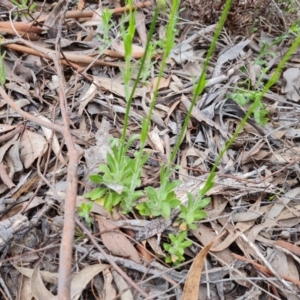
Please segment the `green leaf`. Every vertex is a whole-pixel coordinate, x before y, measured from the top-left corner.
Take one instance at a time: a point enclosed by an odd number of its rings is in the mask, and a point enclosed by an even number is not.
[[[187,213],[187,209],[184,205],[180,205],[180,211],[181,209],[180,217],[181,217]]]
[[[169,238],[172,242],[173,244],[176,240],[176,237],[172,234],[169,234]]]
[[[201,210],[202,211],[196,211],[194,214],[194,220],[197,221],[203,219],[207,217],[207,213],[205,211]]]
[[[176,207],[181,203],[179,199],[175,198],[168,200],[167,202],[171,208],[175,208]]]
[[[151,214],[151,212],[147,206],[147,204],[145,203],[141,203],[137,205],[136,208],[142,216],[150,216]]]
[[[188,204],[189,207],[192,203],[193,205],[194,199],[193,195],[189,192],[187,192]]]
[[[108,174],[112,171],[108,168],[108,166],[104,164],[100,164],[98,168],[100,173],[103,173]]]
[[[196,228],[198,227],[194,224],[189,224],[188,227],[192,230],[198,229]]]
[[[196,204],[195,205],[196,207],[200,209],[205,207],[210,203],[211,199],[208,197],[204,198],[200,200],[197,200]]]
[[[192,212],[190,212],[187,214],[186,221],[188,225],[194,222],[195,218],[194,220],[194,213]]]
[[[172,247],[169,247],[171,248],[167,251],[171,254],[175,254],[176,253],[176,249]]]
[[[85,198],[89,198],[93,201],[98,199],[104,196],[107,191],[108,191],[106,187],[99,187],[90,192],[85,194],[84,196]]]
[[[112,154],[108,152],[106,157],[107,161],[107,163],[111,171],[111,172],[116,173],[117,171],[117,169],[116,158],[111,155]],[[100,165],[99,168],[100,170]]]
[[[103,176],[98,174],[93,174],[95,175],[90,175],[89,177],[92,182],[94,183],[101,184],[103,181]]]
[[[187,233],[188,232],[184,231],[178,235],[177,238],[178,241],[181,242],[186,238],[187,234]]]
[[[170,244],[166,243],[164,243],[163,246],[166,251],[170,251],[169,250],[171,246]]]
[[[181,184],[181,181],[177,180],[175,180],[173,181],[168,183],[165,190],[166,190],[167,193],[170,193],[172,191]]]
[[[112,191],[108,193],[107,194],[104,200],[104,206],[110,213],[112,209],[112,208],[117,205],[121,200],[121,196],[123,195],[120,195],[115,192]]]
[[[165,262],[168,263],[172,263],[171,257],[169,256],[168,255],[165,259]]]
[[[181,245],[183,248],[187,248],[192,245],[192,241],[185,241],[181,243]]]
[[[164,202],[161,207],[163,213],[163,217],[168,218],[169,218],[171,211],[171,209],[168,203]]]
[[[80,207],[78,207],[78,214],[81,218],[82,216],[88,224],[90,226],[91,226],[92,220],[92,219],[89,215],[89,214],[92,209],[93,204],[91,203],[82,203]]]
[[[211,181],[207,181],[203,188],[199,191],[199,196],[202,198],[207,192],[213,188],[214,184],[214,182],[213,181],[209,182]]]
[[[146,194],[150,201],[157,201],[158,197],[158,191],[152,187],[150,186],[149,186],[145,188]]]

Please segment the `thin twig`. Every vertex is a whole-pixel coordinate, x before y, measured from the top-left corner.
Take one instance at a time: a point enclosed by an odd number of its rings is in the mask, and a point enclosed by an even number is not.
[[[67,104],[64,88],[64,84],[65,80],[60,63],[60,46],[62,26],[68,7],[70,1],[67,1],[58,24],[58,33],[56,41],[56,48],[55,55],[51,58],[53,59],[59,81],[59,86],[58,90],[61,113],[64,125],[62,131],[68,149],[69,159],[67,178],[67,184],[66,197],[64,207],[65,216],[62,237],[60,252],[59,274],[58,281],[58,300],[69,300],[71,296],[70,291],[71,277],[73,244],[75,228],[75,219],[76,205],[78,181],[78,163],[80,156],[82,156],[83,152],[75,148],[75,144],[69,129],[69,119],[66,108]]]
[[[20,115],[24,118],[43,127],[62,133],[62,127],[49,121],[49,122],[38,118],[24,111],[18,106],[16,104],[8,95],[5,91],[1,85],[0,88],[0,94],[5,102]]]

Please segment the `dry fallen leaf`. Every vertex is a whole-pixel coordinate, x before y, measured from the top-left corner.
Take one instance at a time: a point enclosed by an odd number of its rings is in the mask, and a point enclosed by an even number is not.
[[[212,242],[205,246],[198,254],[194,260],[190,268],[184,287],[182,296],[182,300],[198,300],[200,281],[202,269],[208,252],[212,245],[213,245],[214,241],[212,241]]]
[[[283,248],[288,250],[289,251],[300,257],[300,247],[296,245],[290,243],[282,240],[277,240],[275,243],[275,245],[277,245]]]
[[[23,134],[21,140],[20,146],[21,150],[21,154],[20,156],[25,168],[29,168],[38,157],[43,155],[47,150],[48,146],[47,142],[43,136],[34,132],[32,132],[26,129]]]
[[[45,286],[41,277],[39,266],[39,263],[38,263],[35,268],[32,274],[31,279],[31,287],[32,295],[36,298],[34,299],[39,300],[52,299],[54,296]]]
[[[155,77],[151,79],[151,89],[153,92],[157,89],[158,90],[169,87],[171,77],[165,78],[163,77],[159,80],[159,78],[157,77]],[[157,86],[158,82],[159,81],[159,86]]]
[[[132,47],[132,55],[131,53],[132,58],[136,58],[137,59],[142,57],[145,51],[143,47],[133,44]],[[125,54],[125,49],[124,42],[122,41],[114,41],[112,44],[112,48],[124,56]]]
[[[288,68],[288,69],[284,71],[283,76],[284,77],[286,81],[286,85],[282,87],[282,91],[285,95],[286,93],[287,98],[293,101],[297,102],[300,100],[300,96],[296,91],[294,87],[294,86],[299,87],[300,85],[300,69],[298,68]]]
[[[80,298],[82,293],[86,286],[96,275],[104,270],[109,267],[109,265],[101,264],[97,264],[93,265],[90,265],[81,270],[72,278],[71,285],[71,298],[72,300],[76,300]]]
[[[101,234],[101,238],[105,246],[112,254],[130,259],[137,263],[140,263],[140,259],[137,251],[132,244],[120,230],[111,222],[102,217],[96,215],[95,217],[98,222],[99,228]]]

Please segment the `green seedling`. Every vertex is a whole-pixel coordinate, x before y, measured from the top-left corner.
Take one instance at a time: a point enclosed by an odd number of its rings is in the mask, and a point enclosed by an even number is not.
[[[0,84],[3,86],[4,85],[6,81],[6,77],[5,68],[3,61],[6,54],[5,50],[1,56],[0,54]]]
[[[172,209],[179,206],[180,201],[175,194],[174,189],[182,183],[178,180],[170,182],[169,177],[170,179],[170,172],[162,165],[160,175],[160,189],[155,189],[152,187],[148,187],[145,189],[147,197],[147,201],[139,204],[136,207],[139,211],[141,215],[153,217],[162,216],[166,218],[169,218]]]
[[[160,52],[158,51],[163,51],[163,47],[165,42],[162,40],[158,40],[160,41],[151,42],[149,45],[145,61],[143,71],[140,78],[140,82],[144,83],[147,82],[148,79],[151,74],[151,70],[153,66],[154,66],[156,62],[153,58],[155,53]]]
[[[80,207],[78,207],[78,212],[79,216],[84,218],[86,222],[89,226],[90,227],[92,223],[92,219],[89,215],[92,209],[92,203],[82,203]]]
[[[103,44],[100,48],[100,51],[102,51],[107,47],[108,47],[111,42],[111,39],[109,35],[109,32],[113,26],[113,24],[111,21],[112,16],[113,14],[111,10],[107,8],[105,8],[102,12],[101,19],[102,17],[102,24],[99,25],[99,29],[101,30],[103,35],[103,39],[102,40]]]
[[[242,106],[244,106],[250,102],[255,102],[257,97],[260,97],[260,92],[256,91],[244,90],[239,90],[239,91],[231,93],[227,95],[228,97],[233,99],[234,100]],[[260,101],[256,110],[253,111],[253,116],[255,121],[260,125],[265,125],[268,121],[269,120],[267,116],[269,112],[266,108],[265,104]]]
[[[131,211],[136,204],[137,199],[144,194],[140,191],[135,191],[141,184],[141,173],[142,167],[148,159],[148,155],[143,155],[139,161],[134,158],[131,158],[125,155],[131,145],[138,136],[134,136],[124,145],[122,145],[122,141],[115,139],[112,140],[111,147],[112,152],[107,154],[107,164],[99,164],[99,174],[95,174],[90,176],[91,181],[101,186],[84,195],[92,200],[97,200],[103,198],[103,203],[104,207],[111,211],[113,207],[120,203],[122,209],[125,213]]]
[[[36,5],[36,3],[31,3],[31,1],[29,0],[11,0],[12,4],[13,4],[18,7],[19,10],[24,11],[28,11],[30,13],[35,9]],[[28,15],[25,14],[26,18]]]
[[[127,28],[125,28],[125,23],[126,17],[123,18],[123,21],[120,28],[121,29],[121,33],[124,45],[125,55],[125,69],[122,73],[124,81],[125,92],[125,96],[127,103],[128,103],[132,101],[132,96],[130,92],[130,83],[132,76],[131,56],[132,52],[132,48],[133,40],[135,33],[135,26],[136,28],[135,19],[135,12],[133,9],[133,5],[132,0],[128,0],[129,11],[129,15],[128,13],[129,20]]]
[[[207,214],[203,209],[205,207],[210,203],[210,198],[206,197],[207,198],[203,198],[201,194],[199,193],[197,197],[195,199],[192,194],[188,192],[187,194],[188,200],[187,206],[183,205],[180,205],[180,208],[181,212],[179,216],[181,220],[181,224],[180,228],[184,229],[185,230],[188,228],[192,229],[196,229],[197,228],[194,222],[196,222],[202,219],[206,218]]]
[[[166,263],[171,263],[175,265],[177,265],[184,261],[185,259],[183,255],[184,255],[184,250],[190,246],[191,246],[192,242],[187,240],[185,240],[187,235],[187,231],[184,231],[177,235],[169,234],[169,238],[171,242],[170,244],[168,243],[164,243],[164,248],[168,253],[168,254],[165,259]]]

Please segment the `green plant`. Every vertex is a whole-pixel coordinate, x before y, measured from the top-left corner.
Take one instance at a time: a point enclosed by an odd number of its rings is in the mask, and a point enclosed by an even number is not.
[[[5,85],[6,79],[5,67],[3,61],[3,60],[6,54],[5,50],[1,56],[0,54],[0,83],[3,87],[4,83]]]
[[[125,91],[125,97],[127,102],[127,106],[128,108],[128,103],[131,103],[133,94],[130,93],[130,83],[132,75],[131,60],[132,48],[133,40],[135,32],[135,12],[133,9],[133,5],[132,0],[128,0],[129,10],[129,20],[127,28],[125,28],[125,22],[126,18],[124,17],[120,29],[121,27],[121,33],[124,44],[125,56],[125,69],[122,74],[123,75]],[[123,131],[123,136],[124,134],[124,129]],[[125,115],[125,119],[126,121],[126,117]],[[124,138],[123,143],[125,140]]]
[[[268,90],[277,82],[281,72],[284,67],[294,52],[296,51],[300,44],[300,34],[294,40],[292,44],[280,62],[261,92],[260,92],[251,106],[245,116],[237,127],[235,132],[232,136],[227,142],[224,148],[220,151],[219,155],[214,164],[210,172],[207,180],[203,189],[207,191],[213,186],[213,181],[216,175],[215,172],[222,158],[225,153],[236,139],[238,135],[242,129],[245,125],[248,119],[259,106],[263,97]],[[205,194],[206,192],[202,193]]]
[[[141,75],[140,81],[145,83],[150,75],[152,66],[155,64],[155,60],[154,62],[153,59],[152,59],[157,48],[157,44],[155,43],[150,43],[148,51],[146,57],[144,65],[144,70]]]
[[[160,173],[160,188],[156,189],[150,186],[145,189],[147,197],[147,201],[139,204],[136,207],[139,211],[141,215],[154,217],[158,216],[162,216],[166,218],[169,218],[172,209],[176,207],[180,204],[180,200],[175,195],[174,189],[182,183],[178,180],[170,181],[170,171],[166,169],[166,167],[162,165]]]
[[[151,50],[151,40],[155,27],[156,21],[158,17],[158,11],[166,3],[162,0],[155,10],[148,36],[145,52],[140,64],[138,75],[130,92],[130,82],[132,73],[131,60],[132,43],[135,31],[135,23],[134,13],[132,7],[132,0],[129,0],[129,23],[126,29],[123,22],[121,28],[122,37],[125,47],[125,70],[123,73],[125,88],[125,95],[127,104],[121,141],[119,141],[119,153],[116,149],[112,149],[114,154],[112,157],[108,155],[107,166],[100,166],[101,175],[95,175],[91,176],[91,180],[96,183],[103,185],[85,196],[95,200],[99,197],[104,197],[104,206],[110,210],[116,205],[120,203],[123,211],[127,212],[131,210],[138,198],[142,195],[142,191],[134,191],[140,184],[141,169],[147,159],[143,152],[147,140],[148,130],[150,126],[152,111],[153,111],[160,81],[165,68],[167,59],[174,45],[176,30],[176,26],[178,18],[179,0],[173,0],[166,32],[166,38],[164,42],[160,41],[159,44],[164,50],[159,72],[157,84],[154,91],[153,100],[150,105],[149,113],[147,117],[142,120],[141,144],[139,151],[135,152],[135,161],[125,157],[128,149],[125,145],[127,128],[133,95],[146,62],[149,48]],[[145,190],[149,200],[145,202],[138,204],[137,208],[142,215],[153,216],[161,216],[169,217],[172,208],[177,207],[180,202],[175,196],[174,189],[181,183],[178,181],[170,181],[171,168],[169,163],[166,167],[162,167],[160,179],[161,186],[158,190],[148,187]],[[194,94],[193,103],[195,103],[198,96],[204,89],[205,85],[205,71],[219,35],[226,18],[230,6],[227,5],[221,22],[218,27],[206,60],[205,65]],[[190,109],[184,124],[181,136],[173,151],[171,161],[173,161],[178,150],[183,137],[184,132],[191,114],[191,109]],[[194,209],[195,221],[201,216],[196,214]],[[211,186],[213,182],[208,182],[207,187]]]
[[[141,182],[141,171],[143,166],[148,158],[144,153],[144,148],[147,137],[148,128],[145,124],[145,120],[142,121],[142,129],[141,138],[142,144],[139,151],[135,151],[134,160],[126,156],[127,151],[136,137],[132,138],[126,143],[126,138],[127,128],[133,95],[136,88],[144,66],[152,36],[154,31],[159,9],[156,8],[149,32],[145,52],[140,64],[137,78],[132,89],[130,86],[130,82],[132,75],[131,61],[132,43],[135,31],[135,19],[132,7],[132,0],[129,0],[129,24],[126,30],[123,22],[121,26],[121,31],[125,49],[125,70],[123,74],[125,90],[126,106],[126,111],[124,121],[122,136],[121,140],[114,140],[112,146],[112,154],[107,154],[107,166],[103,165],[99,165],[99,171],[103,174],[97,174],[90,177],[93,182],[103,185],[88,193],[84,196],[93,200],[104,197],[104,206],[109,210],[120,203],[121,207],[124,212],[129,212],[136,204],[136,200],[144,194],[140,191],[136,191],[136,188],[140,186]]]
[[[255,102],[257,97],[260,97],[260,92],[258,91],[242,90],[238,90],[238,91],[231,93],[230,92],[227,96],[231,98],[241,105],[242,106],[244,106],[250,102],[250,101]],[[267,116],[269,112],[266,108],[266,105],[260,101],[257,108],[253,113],[253,116],[256,122],[261,125],[265,125],[268,121],[269,120]]]
[[[78,207],[78,212],[79,216],[84,218],[88,225],[91,226],[92,222],[92,219],[89,214],[91,212],[92,208],[92,203],[82,203],[80,207]]]
[[[106,206],[110,209],[115,205],[120,204],[124,212],[128,212],[134,207],[138,198],[143,195],[143,191],[135,191],[140,188],[141,178],[141,169],[147,159],[144,153],[149,128],[159,85],[159,79],[153,94],[148,116],[142,120],[142,126],[139,150],[135,152],[135,162],[125,159],[128,148],[126,141],[128,130],[128,123],[132,100],[144,67],[150,62],[148,50],[152,51],[151,40],[158,15],[158,5],[156,8],[149,32],[144,55],[139,66],[138,75],[131,89],[130,83],[132,76],[131,59],[132,43],[135,29],[134,14],[132,7],[132,1],[129,1],[129,24],[127,28],[123,22],[122,35],[125,46],[125,69],[123,73],[125,86],[126,110],[121,140],[119,142],[119,148],[114,149],[112,158],[108,160],[107,168],[102,167],[100,177],[95,177],[95,182],[100,183],[101,187],[92,192],[92,198],[103,197],[106,201]],[[251,104],[245,116],[241,121],[236,130],[219,154],[203,187],[195,200],[191,194],[187,194],[187,206],[181,205],[179,217],[183,227],[195,228],[195,222],[205,217],[206,213],[202,209],[209,203],[209,199],[203,196],[213,187],[217,169],[223,156],[235,140],[249,117],[253,115],[256,120],[264,122],[266,111],[261,101],[264,95],[276,81],[285,64],[300,43],[300,37],[296,27],[291,29],[291,33],[296,36],[292,45],[267,83],[263,85],[262,76],[258,79],[258,91],[254,93],[246,89],[239,93],[240,89],[233,92],[237,94],[238,102]],[[175,159],[182,142],[193,108],[199,96],[204,90],[206,82],[206,72],[208,63],[212,56],[219,36],[232,2],[228,0],[223,10],[222,15],[211,44],[199,79],[195,87],[191,106],[185,119],[180,136],[174,148],[168,165],[162,167],[160,179],[161,186],[157,190],[151,187],[144,189],[149,201],[141,203],[135,206],[143,216],[160,216],[169,217],[171,210],[179,205],[174,190],[180,181],[170,181],[171,169],[171,164]],[[161,78],[166,65],[166,60],[174,44],[177,20],[179,1],[173,0],[171,6],[165,43],[163,47],[164,51],[158,77]],[[171,243],[163,246],[169,254],[166,261],[178,264],[184,260],[184,249],[190,245],[191,241],[184,241],[186,237],[186,232],[181,232],[176,236],[170,235]],[[266,45],[256,63],[263,67],[263,75],[268,71],[265,55],[273,55],[272,51]],[[123,174],[128,174],[128,176],[118,176],[119,180],[110,180],[115,177],[108,173],[115,174],[117,169]],[[131,171],[131,175],[127,173],[126,164]],[[165,7],[165,1],[158,2]],[[111,160],[118,166],[122,166],[122,168],[114,166]]]
[[[31,0],[11,0],[11,1],[14,5],[18,7],[18,9],[23,11],[25,10],[31,13],[35,8],[36,7],[36,3],[31,3]]]
[[[169,234],[169,238],[171,242],[170,244],[168,243],[164,243],[163,245],[165,250],[169,253],[166,257],[165,259],[166,263],[172,263],[175,265],[177,265],[184,261],[185,259],[183,255],[184,254],[184,250],[189,247],[192,243],[191,241],[185,240],[187,235],[187,231],[183,231],[177,235]]]
[[[208,197],[203,198],[201,191],[200,190],[196,198],[194,198],[192,194],[188,192],[187,194],[188,200],[188,202],[186,206],[184,205],[180,205],[180,208],[181,212],[179,216],[181,220],[181,224],[180,228],[184,229],[185,231],[186,227],[187,227],[191,229],[195,229],[198,227],[193,223],[202,219],[206,218],[207,214],[203,209],[205,207],[210,203],[210,198]]]
[[[99,29],[100,29],[103,35],[103,39],[101,39],[102,43],[103,43],[101,47],[100,46],[100,51],[102,51],[107,47],[109,46],[111,40],[109,36],[109,32],[113,26],[111,20],[113,13],[110,9],[106,8],[102,11],[101,19],[102,17],[102,24],[99,25]]]
[[[125,155],[131,145],[138,136],[132,136],[124,146],[121,141],[117,139],[113,139],[111,142],[111,153],[107,152],[107,164],[99,164],[99,170],[100,174],[95,174],[90,176],[90,180],[95,183],[101,185],[101,186],[86,194],[85,197],[92,200],[96,200],[103,197],[104,199],[104,207],[111,211],[112,208],[120,203],[122,210],[126,213],[132,210],[132,209],[136,204],[137,199],[144,194],[140,191],[136,191],[136,188],[141,185],[141,171],[143,166],[148,159],[148,155],[143,155],[142,159],[138,160],[134,158],[131,158]]]
[[[268,67],[268,61],[267,56],[275,58],[278,56],[272,49],[272,47],[279,44],[288,39],[294,38],[295,36],[299,36],[300,30],[299,21],[292,24],[290,29],[285,33],[275,39],[271,42],[264,41],[259,53],[254,61],[254,65],[258,65],[262,68],[256,82],[252,92],[250,85],[250,80],[246,79],[248,85],[248,89],[237,89],[233,92],[226,95],[231,98],[241,105],[242,107],[251,102],[256,102],[257,99],[262,99],[261,93],[264,87],[263,80],[269,70]],[[252,114],[256,122],[260,125],[265,125],[269,120],[267,116],[269,112],[266,108],[266,105],[260,101],[257,101],[258,105]],[[247,71],[243,68],[241,70],[244,74]]]

